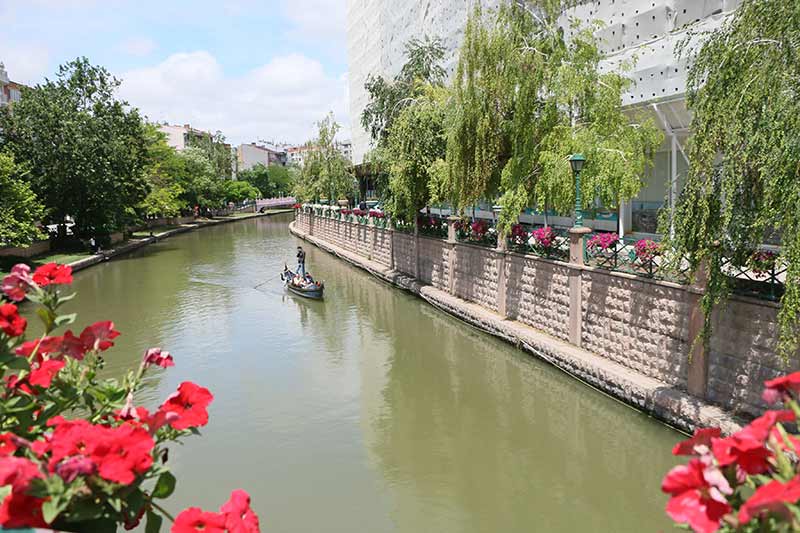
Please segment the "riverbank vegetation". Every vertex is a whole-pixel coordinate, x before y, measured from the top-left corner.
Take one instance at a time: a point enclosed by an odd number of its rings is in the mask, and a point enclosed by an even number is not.
[[[92,64],[84,57],[60,66],[56,77],[32,88],[22,88],[22,100],[0,110],[0,190],[3,198],[0,222],[0,246],[25,245],[46,236],[45,226],[57,227],[56,242],[62,242],[95,237],[102,241],[108,235],[135,225],[144,218],[175,216],[190,212],[194,206],[215,210],[229,203],[259,197],[259,191],[248,183],[232,185],[231,153],[221,133],[191,138],[187,149],[179,152],[167,144],[166,135],[142,117],[138,110],[116,96],[120,81],[103,68]],[[287,179],[284,175],[279,181],[285,187]],[[67,223],[72,235],[67,237]]]

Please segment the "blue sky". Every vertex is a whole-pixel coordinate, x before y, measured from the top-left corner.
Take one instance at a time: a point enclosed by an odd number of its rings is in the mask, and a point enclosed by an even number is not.
[[[0,56],[13,80],[33,84],[54,75],[59,64],[79,56],[87,56],[93,63],[103,65],[123,80],[120,94],[152,119],[223,131],[233,142],[247,142],[261,139],[301,143],[313,134],[313,122],[332,110],[343,127],[342,137],[348,136],[345,24],[346,0],[194,0],[0,0]]]

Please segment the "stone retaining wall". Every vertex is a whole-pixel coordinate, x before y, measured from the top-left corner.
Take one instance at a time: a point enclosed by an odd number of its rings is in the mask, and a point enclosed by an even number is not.
[[[584,266],[581,261],[566,263],[510,252],[409,234],[355,223],[298,213],[294,228],[303,233],[432,286],[462,300],[474,303],[504,319],[530,326],[559,340],[567,341],[611,362],[680,390],[686,390],[731,412],[756,415],[765,407],[760,397],[764,380],[800,367],[797,357],[786,365],[774,355],[777,335],[777,306],[771,303],[735,297],[715,314],[713,334],[708,354],[692,343],[699,330],[697,316],[702,288],[678,285]],[[689,351],[694,345],[696,354],[690,360]]]
[[[27,258],[46,253],[52,248],[49,240],[44,240],[35,242],[28,246],[24,247],[4,247],[0,248],[0,256],[26,257]]]

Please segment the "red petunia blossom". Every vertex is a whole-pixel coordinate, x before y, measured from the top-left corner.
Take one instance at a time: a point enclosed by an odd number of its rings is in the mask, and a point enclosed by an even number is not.
[[[67,330],[61,340],[58,350],[61,353],[77,360],[82,360],[84,357],[87,350],[92,349],[86,346],[82,340],[74,335],[71,330]]]
[[[219,513],[207,512],[197,507],[190,507],[179,514],[176,518],[171,529],[171,533],[225,533],[226,528],[225,523],[225,516]]]
[[[174,413],[178,415],[178,419],[169,423],[173,428],[179,430],[203,426],[207,424],[208,420],[207,406],[212,402],[213,396],[208,389],[191,382],[182,382],[176,392],[169,396],[159,409],[165,413]]]
[[[150,348],[145,353],[143,359],[143,363],[146,367],[153,364],[166,368],[174,366],[173,358],[170,353],[159,348]]]
[[[0,434],[0,456],[9,456],[14,454],[18,448],[18,438],[13,434],[9,432],[4,433]]]
[[[25,458],[7,456],[0,458],[0,486],[11,486],[11,493],[7,495],[0,505],[0,525],[8,528],[29,527],[42,527],[46,525],[42,517],[41,508],[44,500],[30,496],[26,494],[33,479],[43,477],[36,464]]]
[[[40,359],[42,356],[57,353],[60,351],[63,339],[60,335],[55,337],[43,337],[45,338],[24,342],[23,344],[16,348],[15,353],[20,357],[30,358],[35,350],[37,355]]]
[[[80,339],[87,350],[95,350],[104,351],[115,344],[110,341],[119,336],[119,332],[113,329],[115,325],[110,321],[99,321],[85,328],[81,334]]]
[[[740,508],[738,516],[740,524],[744,524],[755,518],[767,513],[780,515],[790,520],[792,515],[790,510],[786,507],[786,503],[796,503],[800,498],[800,478],[796,477],[785,484],[774,480],[758,488],[755,492]]]
[[[800,439],[790,433],[782,434],[775,426],[770,432],[769,441],[783,451],[789,451],[800,455]]]
[[[24,333],[27,323],[26,319],[18,314],[18,310],[16,305],[8,303],[6,304],[0,305],[0,329],[10,337],[16,337],[20,336]]]
[[[701,459],[693,459],[686,465],[677,466],[670,470],[662,482],[662,491],[671,495],[666,507],[666,512],[675,522],[689,524],[696,533],[713,533],[719,529],[722,517],[732,510],[721,491],[730,492],[730,486],[722,486],[722,490],[716,484],[717,480],[724,477],[716,475],[716,468],[706,466]]]
[[[11,268],[11,273],[4,277],[0,288],[5,295],[12,301],[20,301],[24,300],[27,292],[34,284],[33,280],[30,274],[30,266],[23,264],[18,264]]]
[[[71,284],[73,280],[72,275],[72,268],[67,265],[61,265],[54,263],[48,263],[37,268],[33,275],[33,281],[41,287],[53,284]]]
[[[696,430],[693,436],[689,439],[677,443],[673,448],[672,453],[677,456],[682,455],[702,455],[710,449],[712,438],[718,438],[721,434],[720,428],[702,428]]]
[[[800,372],[796,372],[788,375],[779,377],[772,380],[765,381],[765,389],[762,396],[765,402],[769,404],[777,403],[781,398],[791,393],[800,393]]]
[[[33,363],[31,367],[31,372],[27,379],[28,384],[45,388],[50,387],[52,380],[55,376],[66,364],[63,360],[46,359],[40,363]]]
[[[250,497],[248,493],[240,488],[232,492],[228,501],[220,507],[220,512],[225,515],[226,527],[229,533],[260,533],[259,518],[250,507]]]
[[[760,474],[767,471],[770,467],[768,460],[772,457],[772,453],[765,445],[770,432],[776,423],[794,421],[794,415],[791,411],[786,410],[782,411],[768,411],[741,430],[728,438],[712,440],[712,451],[720,466],[725,466],[736,463],[747,474]]]

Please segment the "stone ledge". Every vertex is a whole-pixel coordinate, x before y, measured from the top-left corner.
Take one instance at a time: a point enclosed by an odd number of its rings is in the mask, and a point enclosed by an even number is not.
[[[500,338],[553,365],[589,385],[637,409],[647,413],[683,431],[691,432],[698,427],[719,426],[726,435],[739,429],[744,421],[720,408],[702,401],[664,382],[637,373],[619,364],[550,336],[520,322],[502,319],[499,315],[474,303],[468,302],[421,282],[410,276],[332,245],[296,229],[293,221],[289,227],[293,234],[395,286],[416,294],[432,305],[484,331]]]

